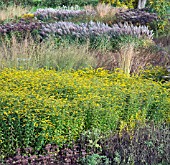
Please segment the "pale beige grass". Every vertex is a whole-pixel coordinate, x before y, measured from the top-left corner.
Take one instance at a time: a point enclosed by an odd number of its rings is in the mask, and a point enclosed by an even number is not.
[[[112,70],[116,68],[120,68],[125,74],[130,75],[132,67],[134,60],[134,59],[138,54],[135,49],[133,43],[130,43],[123,45],[119,50],[115,52],[109,51],[102,52],[98,52],[96,57],[98,61],[97,66],[98,67],[104,67],[106,69]]]
[[[133,57],[134,59],[135,53],[134,44],[129,43],[129,44],[122,46],[120,50],[119,51],[119,57],[118,59],[119,67],[123,70],[125,74],[129,75],[130,73],[133,62]]]
[[[15,18],[16,17],[22,16],[22,15],[27,13],[31,10],[30,9],[29,7],[15,6],[9,6],[5,8],[0,10],[0,21],[2,21]]]
[[[94,56],[89,50],[89,43],[87,43],[83,45],[63,43],[62,45],[58,46],[56,46],[54,39],[49,40],[41,43],[36,43],[29,35],[22,40],[22,42],[18,42],[15,36],[13,36],[10,43],[5,41],[3,41],[0,45],[0,69],[7,68],[5,67],[14,68],[19,68],[21,67],[27,69],[49,68],[53,68],[57,70],[61,70],[78,69],[88,67],[95,67],[96,64]]]
[[[91,6],[93,5],[88,5],[84,7],[86,10],[92,11],[92,10],[96,11],[97,15],[102,18],[110,16],[108,17],[112,17],[116,15],[114,14],[121,12],[119,11],[124,11],[128,9],[123,8],[113,7],[109,4],[100,3],[95,7]]]

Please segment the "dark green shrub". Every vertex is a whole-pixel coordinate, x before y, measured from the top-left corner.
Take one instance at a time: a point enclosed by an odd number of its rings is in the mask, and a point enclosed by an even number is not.
[[[98,2],[98,0],[85,0],[87,1],[81,0],[16,0],[18,1],[14,0],[3,0],[0,2],[0,6],[6,6],[14,4],[19,5],[19,4],[24,5],[30,5],[35,6],[33,5],[42,6],[50,7],[61,6],[72,6],[77,5],[82,6],[91,4],[92,5],[96,5]]]

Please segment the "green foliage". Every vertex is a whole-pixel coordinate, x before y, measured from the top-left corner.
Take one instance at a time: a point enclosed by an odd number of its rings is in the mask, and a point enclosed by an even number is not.
[[[155,22],[155,29],[157,33],[157,35],[164,34],[168,33],[170,30],[170,23],[168,19],[169,17],[168,12],[170,4],[169,0],[149,0],[149,4],[148,5],[151,9],[152,12],[156,12],[158,15],[158,21]]]
[[[82,159],[81,163],[84,165],[109,165],[110,163],[109,159],[105,156],[101,156],[97,154],[93,154],[93,155],[86,156],[86,157]]]
[[[140,71],[140,76],[144,78],[149,79],[156,81],[160,81],[163,80],[163,75],[164,77],[167,73],[167,69],[162,67],[156,66],[157,67],[149,66],[148,65],[147,69],[143,70]]]
[[[77,5],[82,6],[92,4],[92,5],[96,5],[98,2],[98,0],[86,0],[88,1],[80,0],[16,0],[18,1],[14,0],[3,0],[0,2],[0,6],[6,6],[14,4],[19,5],[19,4],[22,5],[40,6],[52,7],[59,6],[72,6]]]
[[[139,38],[134,36],[126,35],[120,35],[118,36],[114,36],[112,40],[111,38],[112,47],[114,51],[114,49],[119,49],[123,46],[129,43],[130,43],[134,44],[135,48],[141,48],[148,47],[152,45],[153,45],[153,44],[152,40],[145,38]]]
[[[154,119],[155,123],[164,122],[169,122],[169,107],[170,105],[168,89],[161,87],[161,84],[150,80],[142,79],[138,77],[130,77],[125,75],[121,72],[108,73],[108,71],[100,69],[96,70],[91,69],[87,69],[75,71],[61,72],[57,72],[53,70],[24,70],[6,69],[0,72],[0,146],[1,157],[11,154],[18,148],[32,147],[39,150],[48,143],[54,143],[61,146],[68,141],[68,144],[77,139],[82,132],[86,130],[90,130],[95,127],[103,133],[106,133],[110,131],[122,130],[126,127],[130,131],[136,127],[136,123],[139,122],[144,123]],[[91,145],[98,147],[97,144],[95,135],[91,142]]]
[[[102,150],[100,145],[99,144],[100,139],[104,138],[103,137],[101,130],[100,130],[96,128],[92,128],[91,130],[83,131],[82,135],[81,133],[80,141],[82,145],[85,144],[86,146],[86,152],[89,153],[93,150],[93,152],[97,153],[97,151],[100,151],[101,153]]]

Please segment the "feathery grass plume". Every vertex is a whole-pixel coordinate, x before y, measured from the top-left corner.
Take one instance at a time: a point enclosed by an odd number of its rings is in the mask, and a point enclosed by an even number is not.
[[[97,23],[92,21],[88,22],[90,23],[82,23],[78,25],[71,22],[60,22],[45,24],[43,24],[41,29],[40,32],[41,36],[43,37],[47,37],[51,35],[54,35],[59,37],[62,36],[68,36],[79,38],[93,38],[97,36],[107,35],[110,37],[112,37],[116,35],[129,35],[134,36],[147,38],[152,39],[153,34],[152,31],[149,30],[147,26],[137,26],[125,24],[119,24],[121,25],[115,24],[111,26],[113,27],[111,27],[107,24],[102,23],[98,22]]]
[[[132,24],[130,24],[127,22],[123,23],[113,24],[112,27],[112,31],[119,34],[120,36],[120,34],[124,34],[134,36],[141,37],[145,37],[149,39],[153,39],[153,32],[151,29],[150,31],[148,27],[144,25],[136,26]]]
[[[81,46],[75,43],[73,44],[69,44],[65,41],[59,46],[57,46],[54,40],[50,39],[41,43],[36,43],[30,35],[27,35],[24,40],[20,41],[18,41],[16,37],[13,35],[11,39],[11,42],[3,41],[2,42],[0,46],[0,67],[1,69],[7,67],[11,68],[12,67],[19,68],[21,67],[26,69],[37,68],[53,68],[57,70],[61,70],[78,69],[86,67],[95,67],[96,64],[94,56],[89,50],[89,43],[87,42],[86,44],[82,45]]]
[[[129,75],[131,71],[131,68],[133,63],[133,59],[135,55],[134,43],[128,43],[130,44],[123,45],[119,51],[118,61],[119,67],[123,70],[125,74]]]
[[[0,21],[2,21],[15,18],[15,17],[19,17],[26,13],[30,11],[30,8],[29,7],[15,6],[9,6],[5,8],[0,10]]]
[[[96,12],[96,16],[98,16],[103,17],[108,16],[112,17],[115,16],[116,13],[122,12],[128,10],[125,8],[114,7],[109,4],[99,3],[98,5],[94,7],[95,6],[90,5],[84,6],[84,9],[88,11],[94,12],[94,11]]]
[[[126,69],[123,67],[129,68],[128,74],[137,73],[141,70],[145,69],[148,65],[165,67],[169,65],[170,63],[170,57],[168,53],[163,49],[158,48],[154,43],[152,40],[142,40],[142,42],[135,39],[127,38],[121,38],[121,39],[117,41],[114,39],[114,43],[117,42],[110,50],[107,44],[106,46],[107,46],[105,50],[99,49],[95,49],[95,56],[97,60],[97,67],[101,67],[109,70],[113,70],[117,68]],[[113,44],[113,42],[110,42],[110,44]],[[126,62],[127,59],[130,62]],[[133,45],[133,49],[131,49],[132,47],[131,46]]]
[[[111,17],[116,16],[114,15],[120,12],[125,11],[127,10],[124,8],[113,7],[109,4],[100,3],[94,8],[97,14],[98,15],[102,18],[107,16]]]
[[[55,9],[51,8],[47,8],[45,9],[38,9],[34,14],[38,19],[43,20],[47,20],[51,18],[55,19],[56,20],[63,21],[73,17],[78,17],[84,15],[84,16],[88,15],[86,16],[90,15],[94,15],[95,13],[94,11],[78,10],[72,10],[66,9],[68,10],[62,9]]]
[[[14,68],[21,67],[29,68],[30,64],[30,62],[32,58],[38,50],[37,49],[36,45],[31,37],[30,37],[28,33],[27,36],[21,41],[19,41],[15,35],[12,35],[11,39],[10,41],[5,38],[1,38],[0,51],[0,68],[2,69],[6,67],[10,67],[11,68],[16,67]],[[32,67],[34,67],[33,65]]]

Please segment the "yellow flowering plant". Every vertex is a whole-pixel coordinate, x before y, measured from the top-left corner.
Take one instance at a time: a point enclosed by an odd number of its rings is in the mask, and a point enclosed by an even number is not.
[[[67,142],[68,144],[79,138],[80,134],[84,131],[94,128],[98,129],[104,133],[121,131],[126,126],[130,132],[138,122],[145,123],[152,120],[156,123],[169,122],[169,109],[170,105],[168,85],[165,88],[162,84],[136,76],[129,77],[119,70],[112,72],[101,69],[86,69],[74,71],[65,71],[57,72],[53,70],[45,70],[45,69],[29,70],[3,69],[0,73],[0,140],[1,156],[8,156],[8,154],[13,154],[17,148],[33,147],[38,150],[48,143],[54,143],[60,146]]]
[[[158,22],[157,20],[155,24],[156,28],[155,26],[157,34],[157,35],[167,33],[169,33],[170,27],[169,29],[170,24],[168,18],[169,18],[168,14],[168,10],[170,6],[170,1],[168,0],[149,0],[149,5],[147,5],[151,8],[152,12],[156,12],[158,15]]]
[[[135,0],[101,0],[102,3],[109,3],[117,7],[130,8],[136,8],[137,6],[137,2],[139,1]]]
[[[24,14],[23,13],[22,18],[26,19],[30,19],[34,18],[34,14],[30,13],[26,13],[28,14]]]

